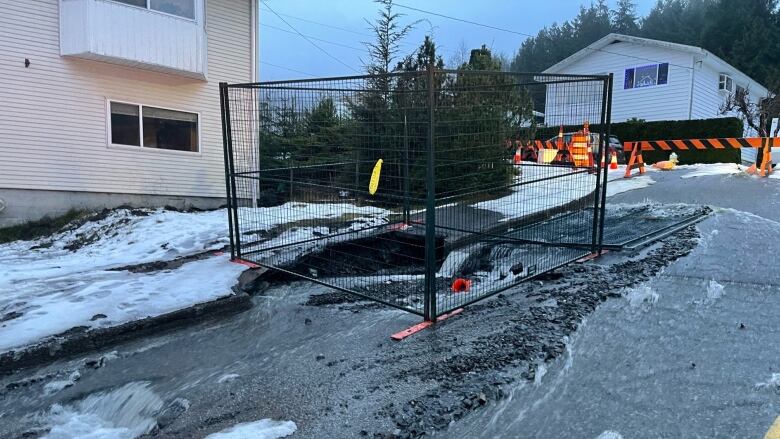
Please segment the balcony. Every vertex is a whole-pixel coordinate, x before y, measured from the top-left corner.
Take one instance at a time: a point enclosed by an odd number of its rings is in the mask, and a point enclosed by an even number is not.
[[[144,69],[180,75],[205,80],[207,73],[207,54],[203,0],[180,0],[164,2],[157,0],[60,0],[60,55],[102,61]],[[184,5],[177,14],[164,12],[166,8],[174,12],[177,5]]]

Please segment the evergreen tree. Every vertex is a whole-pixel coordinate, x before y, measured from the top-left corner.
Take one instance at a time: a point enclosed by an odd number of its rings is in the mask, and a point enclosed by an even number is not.
[[[400,43],[414,27],[417,22],[405,25],[401,24],[400,20],[403,15],[394,11],[394,7],[393,0],[373,0],[382,6],[379,11],[379,17],[373,22],[367,21],[374,36],[374,41],[364,43],[368,49],[370,62],[366,65],[366,69],[369,74],[378,75],[390,73],[396,58],[400,50]]]
[[[614,10],[607,12],[606,2],[601,0],[586,7],[581,7],[577,17],[562,24],[553,24],[540,30],[536,36],[523,42],[511,64],[511,71],[542,71],[611,32],[637,35],[642,37],[702,47],[733,65],[748,75],[771,89],[780,84],[780,17],[777,0],[658,0],[646,17],[638,21],[635,10],[635,2],[631,0],[619,0]]]
[[[612,31],[618,33],[632,35],[637,35],[639,28],[637,24],[636,5],[632,0],[618,0],[617,9],[611,12],[612,18]]]
[[[774,85],[780,78],[780,29],[777,18],[777,0],[719,0],[705,11],[705,25],[701,33],[700,45],[733,65],[761,83]]]

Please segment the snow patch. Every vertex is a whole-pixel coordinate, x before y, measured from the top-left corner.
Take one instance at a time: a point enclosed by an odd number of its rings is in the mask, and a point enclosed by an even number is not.
[[[655,182],[650,176],[636,176],[629,179],[617,179],[609,181],[607,185],[607,197],[630,191],[645,188],[655,183]]]
[[[742,173],[743,169],[740,165],[733,163],[717,163],[713,164],[704,164],[682,165],[676,167],[676,169],[683,170],[688,170],[692,171],[681,176],[682,179],[686,179],[704,176],[719,175],[729,175]]]
[[[153,415],[163,407],[163,401],[150,388],[149,382],[134,382],[112,391],[93,394],[71,406],[53,405],[49,413],[49,433],[42,438],[47,439],[132,439],[150,432],[157,425]]]
[[[515,183],[527,182],[522,185],[512,187],[513,193],[507,196],[474,204],[472,207],[497,212],[505,216],[502,221],[529,215],[556,207],[587,196],[591,189],[595,189],[595,176],[578,170],[575,174],[570,168],[549,166],[528,166],[524,171],[522,176],[516,177]],[[558,177],[553,180],[545,180],[551,177]]]
[[[204,439],[274,439],[286,437],[294,433],[297,429],[296,423],[290,421],[279,421],[268,419],[264,419],[259,421],[238,424],[220,432],[209,435]]]
[[[0,297],[0,309],[17,304],[16,308],[24,312],[19,317],[6,321],[0,335],[0,352],[28,345],[78,326],[92,328],[113,326],[147,317],[160,315],[232,294],[231,289],[240,274],[246,267],[229,262],[229,256],[219,256],[191,262],[175,269],[150,274],[100,270],[86,271],[79,275],[25,282],[24,287],[5,292]],[[92,318],[99,315],[106,317],[98,319]]]
[[[225,210],[186,213],[157,209],[117,209],[91,221],[72,225],[54,235],[32,241],[18,241],[0,245],[0,326],[0,352],[28,345],[78,326],[89,328],[108,327],[185,308],[232,294],[230,288],[245,267],[227,262],[228,257],[213,257],[189,262],[174,270],[162,270],[150,273],[131,273],[114,269],[131,265],[170,260],[223,248],[228,244],[227,215]],[[354,230],[386,221],[389,210],[370,206],[359,206],[343,203],[290,203],[279,206],[263,208],[240,208],[240,216],[258,219],[257,229],[246,232],[260,240],[265,232],[287,223],[316,218],[350,219]],[[293,228],[266,242],[271,246],[286,239],[308,239],[328,228]],[[288,252],[294,257],[296,251],[308,251],[313,244]]]
[[[623,437],[618,433],[617,432],[608,430],[609,431],[605,431],[596,438],[597,439],[623,439]]]

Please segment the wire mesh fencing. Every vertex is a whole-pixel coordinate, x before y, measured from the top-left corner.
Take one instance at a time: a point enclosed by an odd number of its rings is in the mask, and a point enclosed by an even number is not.
[[[609,124],[609,77],[442,70],[430,68],[424,71],[324,79],[221,85],[226,172],[232,256],[424,316],[428,320],[566,264],[601,248],[606,173],[602,161]],[[522,150],[533,147],[537,140],[558,142],[554,151],[535,151],[535,162],[519,160]],[[579,127],[567,143],[557,136],[564,127]]]

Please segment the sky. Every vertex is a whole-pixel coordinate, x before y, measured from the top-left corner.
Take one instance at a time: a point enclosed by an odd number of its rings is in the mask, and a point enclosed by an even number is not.
[[[363,74],[367,53],[364,42],[372,40],[367,20],[372,21],[377,17],[379,5],[371,0],[258,0],[260,4],[260,80],[274,80]],[[398,0],[397,5],[404,5],[527,34],[535,35],[540,29],[555,22],[562,22],[575,17],[581,4],[591,4],[579,0]],[[497,53],[512,57],[526,37],[519,35],[469,24],[398,7],[397,12],[405,14],[400,21],[405,24],[423,19],[407,37],[401,47],[401,56],[413,52],[421,43],[425,35],[433,35],[440,53],[448,65],[461,54],[485,44]],[[639,17],[647,14],[656,0],[636,0]],[[314,42],[322,51],[297,34],[296,30]],[[614,6],[617,0],[609,0],[610,6]],[[279,14],[281,18],[273,14],[269,8]]]

